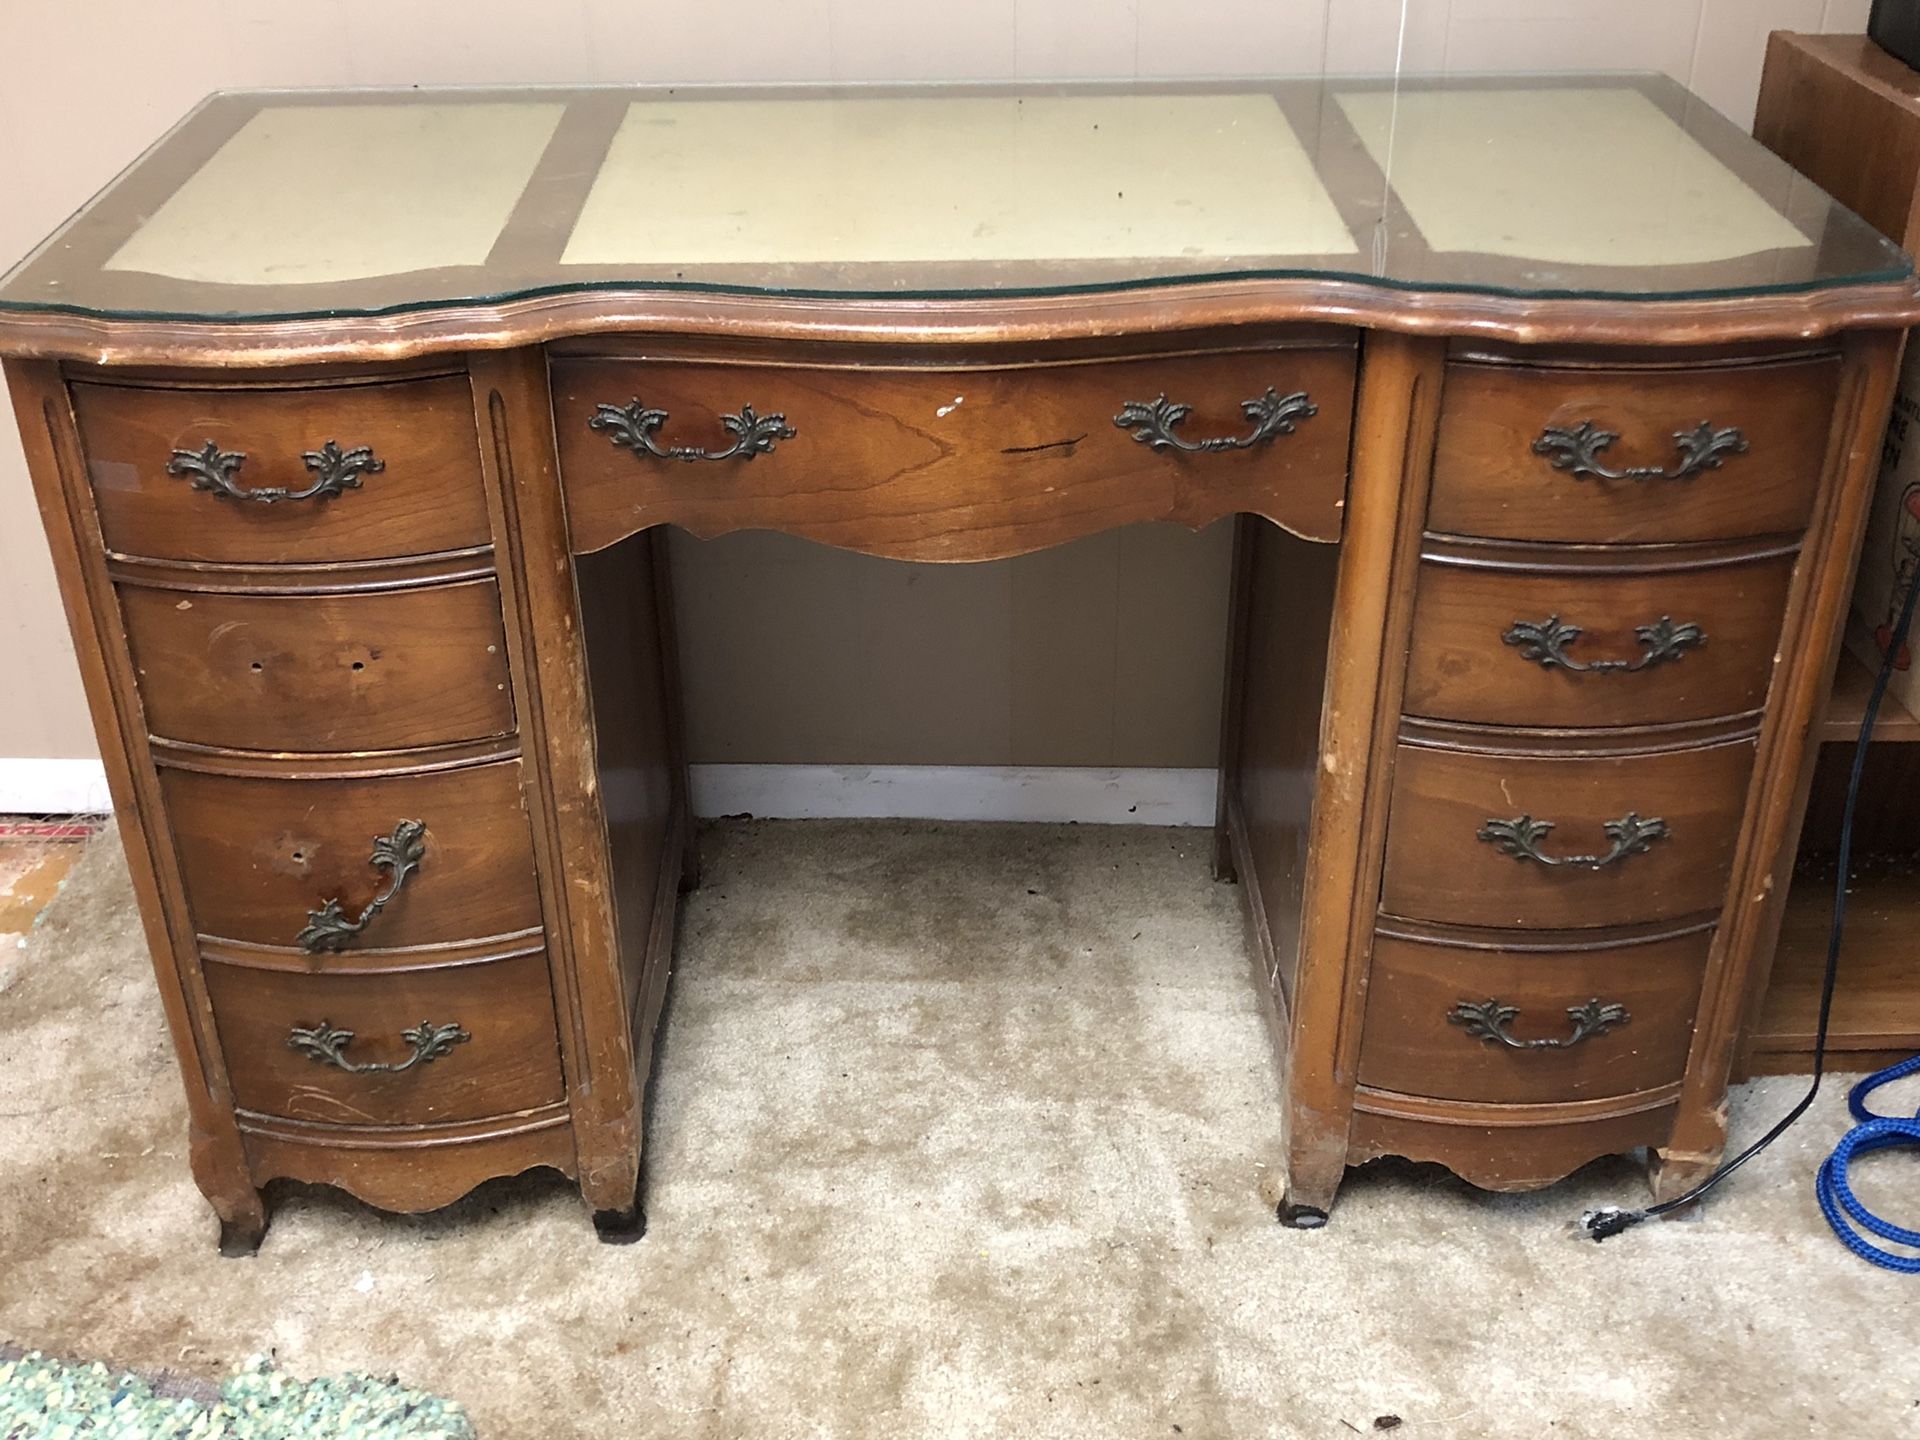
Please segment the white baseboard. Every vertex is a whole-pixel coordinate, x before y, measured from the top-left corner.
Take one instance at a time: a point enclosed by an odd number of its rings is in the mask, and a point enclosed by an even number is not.
[[[112,804],[100,760],[0,758],[0,814],[96,814],[111,811]]]
[[[765,818],[891,818],[1205,826],[1213,824],[1217,772],[1211,769],[1041,767],[695,765],[690,773],[694,813],[706,817],[746,813]],[[112,809],[102,765],[97,760],[0,758],[0,814],[89,814]]]
[[[1214,824],[1217,774],[1213,769],[1108,769],[1075,767],[834,766],[721,764],[690,767],[692,809],[701,818],[745,814],[766,818],[887,818],[1201,826]]]

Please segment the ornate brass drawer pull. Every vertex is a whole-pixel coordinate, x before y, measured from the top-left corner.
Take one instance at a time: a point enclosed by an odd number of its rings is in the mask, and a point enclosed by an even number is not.
[[[720,424],[735,440],[724,450],[712,451],[690,446],[660,446],[653,438],[670,417],[667,411],[645,407],[637,397],[625,406],[599,404],[587,424],[591,430],[606,432],[611,443],[638,456],[689,462],[704,461],[751,460],[757,455],[772,452],[779,441],[794,439],[797,433],[781,412],[760,416],[751,405],[742,406],[738,413],[721,415]]]
[[[1304,391],[1282,396],[1270,386],[1261,397],[1241,402],[1242,413],[1254,428],[1244,437],[1212,437],[1192,442],[1175,432],[1194,407],[1169,401],[1164,393],[1151,402],[1125,401],[1113,424],[1131,432],[1133,438],[1157,452],[1175,450],[1194,454],[1254,449],[1295,430],[1298,421],[1317,415],[1317,407]]]
[[[386,888],[372,900],[356,919],[348,919],[339,899],[328,899],[318,911],[309,911],[307,924],[295,939],[302,950],[314,954],[343,950],[348,940],[362,931],[396,896],[422,860],[426,827],[423,821],[405,819],[397,824],[391,836],[375,836],[369,863],[374,869],[392,872]]]
[[[200,451],[175,450],[166,468],[169,475],[190,478],[193,489],[211,492],[216,496],[269,505],[285,501],[323,500],[360,487],[363,475],[383,473],[385,466],[366,445],[344,450],[333,440],[327,440],[318,452],[305,452],[301,459],[314,478],[313,484],[299,491],[281,487],[242,488],[236,481],[245,453],[221,451],[213,440],[208,440]]]
[[[402,1073],[446,1055],[454,1046],[471,1040],[470,1034],[458,1023],[437,1024],[427,1020],[402,1032],[402,1039],[412,1047],[412,1055],[401,1063],[357,1063],[347,1058],[345,1051],[355,1038],[355,1031],[334,1028],[324,1019],[315,1028],[293,1027],[288,1036],[288,1046],[306,1055],[312,1060],[353,1074]]]
[[[1508,819],[1489,818],[1477,834],[1478,840],[1495,845],[1501,852],[1522,861],[1533,861],[1549,867],[1582,867],[1597,870],[1649,849],[1654,841],[1669,838],[1669,829],[1664,819],[1630,813],[1618,819],[1604,822],[1604,830],[1611,843],[1606,853],[1554,857],[1539,848],[1546,835],[1555,828],[1554,822],[1540,821],[1526,814]]]
[[[1630,1013],[1619,1003],[1603,1002],[1596,997],[1583,1004],[1567,1007],[1566,1013],[1573,1023],[1573,1032],[1566,1038],[1516,1039],[1507,1028],[1520,1014],[1518,1007],[1505,1004],[1494,998],[1481,1002],[1460,1002],[1447,1014],[1448,1021],[1463,1027],[1470,1036],[1514,1050],[1567,1049],[1631,1021]]]
[[[1636,626],[1636,636],[1645,653],[1634,660],[1605,659],[1578,662],[1567,654],[1567,648],[1584,633],[1580,626],[1564,623],[1557,614],[1539,622],[1516,620],[1502,636],[1505,643],[1519,648],[1523,659],[1537,663],[1544,669],[1562,668],[1574,673],[1637,673],[1683,657],[1687,652],[1705,645],[1707,637],[1701,626],[1691,622],[1676,623],[1668,615],[1651,624]]]
[[[1738,427],[1717,428],[1704,419],[1695,429],[1675,432],[1674,439],[1681,456],[1672,470],[1658,466],[1631,467],[1617,471],[1609,469],[1597,457],[1619,438],[1618,433],[1600,429],[1591,421],[1584,421],[1574,428],[1547,427],[1531,447],[1536,454],[1548,457],[1553,468],[1580,478],[1591,476],[1607,480],[1682,480],[1720,467],[1727,456],[1747,453],[1749,444]]]

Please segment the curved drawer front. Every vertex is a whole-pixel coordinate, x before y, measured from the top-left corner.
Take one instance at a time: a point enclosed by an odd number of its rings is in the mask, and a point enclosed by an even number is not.
[[[464,376],[348,385],[198,389],[76,383],[70,388],[107,547],[120,554],[175,560],[266,564],[387,558],[461,549],[490,543],[491,530],[482,483],[470,388]]]
[[[648,525],[673,522],[703,536],[773,526],[828,543],[902,558],[963,559],[1009,554],[1138,520],[1172,520],[1196,526],[1241,510],[1262,514],[1305,536],[1330,540],[1340,535],[1356,363],[1352,344],[1328,343],[1226,353],[972,369],[806,367],[601,357],[556,357],[552,363],[555,412],[573,547],[590,552]]]
[[[519,761],[502,762],[371,779],[286,779],[219,775],[163,768],[162,785],[196,928],[203,936],[314,953],[442,944],[526,931],[542,924],[529,826],[521,793]],[[368,916],[370,906],[391,890],[392,897]],[[417,822],[419,835],[396,831]]]
[[[1669,542],[1790,533],[1807,524],[1827,444],[1839,369],[1836,356],[1685,370],[1545,366],[1465,361],[1448,365],[1429,508],[1429,528],[1443,533],[1496,538],[1580,542]]]
[[[313,595],[232,594],[121,586],[122,606],[149,730],[164,739],[226,748],[306,752],[391,750],[510,734],[514,721],[498,584],[489,579],[403,590]]]
[[[1689,749],[1645,754],[1535,754],[1456,751],[1403,742],[1397,749],[1381,908],[1390,915],[1464,925],[1553,929],[1635,923],[1717,912],[1724,899],[1756,746],[1750,738]]]
[[[237,1103],[246,1109],[296,1120],[332,1124],[407,1125],[474,1120],[531,1109],[565,1097],[546,957],[538,948],[527,954],[483,963],[377,974],[300,974],[219,964],[204,967],[218,1031]]]
[[[1366,1087],[1435,1098],[1508,1103],[1542,1103],[1630,1095],[1678,1082],[1684,1075],[1711,930],[1671,938],[1583,949],[1492,949],[1384,934],[1376,935],[1358,1077]]]
[[[1440,720],[1553,728],[1643,725],[1707,719],[1756,711],[1765,703],[1795,559],[1792,553],[1689,569],[1634,569],[1629,559],[1524,567],[1524,561],[1474,565],[1469,548],[1430,549],[1419,573],[1404,706],[1409,713]]]

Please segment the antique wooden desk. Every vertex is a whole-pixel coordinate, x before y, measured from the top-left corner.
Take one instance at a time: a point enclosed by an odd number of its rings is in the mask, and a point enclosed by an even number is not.
[[[610,1235],[637,1230],[644,1088],[670,964],[677,889],[694,878],[660,530],[773,529],[887,557],[985,561],[1137,520],[1239,524],[1217,865],[1245,887],[1254,965],[1285,1073],[1289,1221],[1322,1222],[1347,1163],[1386,1152],[1437,1160],[1485,1187],[1539,1186],[1604,1153],[1649,1146],[1663,1191],[1715,1162],[1742,1013],[1768,962],[1902,331],[1920,312],[1907,257],[1668,81],[1602,79],[773,93],[582,90],[232,94],[212,98],[0,284],[0,346],[82,664],[191,1107],[193,1170],[238,1251],[258,1243],[270,1178],[328,1182],[393,1210],[441,1206],[486,1177],[546,1165],[573,1176]]]

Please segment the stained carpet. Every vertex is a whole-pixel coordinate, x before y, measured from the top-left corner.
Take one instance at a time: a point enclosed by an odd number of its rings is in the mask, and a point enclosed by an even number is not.
[[[1399,1418],[1398,1437],[1920,1436],[1920,1284],[1863,1266],[1824,1232],[1810,1190],[1813,1165],[1846,1127],[1840,1090],[1697,1221],[1651,1225],[1599,1247],[1565,1233],[1581,1208],[1643,1194],[1632,1164],[1610,1160],[1533,1197],[1489,1197],[1430,1169],[1385,1164],[1352,1173],[1330,1228],[1288,1233],[1272,1220],[1279,1138],[1276,1077],[1249,980],[1235,890],[1209,883],[1203,834],[1168,830],[818,822],[725,824],[706,833],[707,886],[689,900],[659,1079],[644,1242],[621,1249],[597,1245],[578,1198],[551,1175],[495,1182],[442,1213],[396,1219],[325,1191],[283,1190],[261,1255],[227,1262],[186,1168],[184,1108],[116,841],[94,842],[0,989],[0,1343],[217,1380],[259,1351],[296,1376],[363,1370],[460,1402],[483,1437],[1340,1437]],[[1858,1186],[1876,1211],[1914,1223],[1912,1156],[1892,1153],[1861,1165]],[[1764,1081],[1735,1093],[1735,1132],[1751,1134],[1788,1103],[1795,1081]]]

